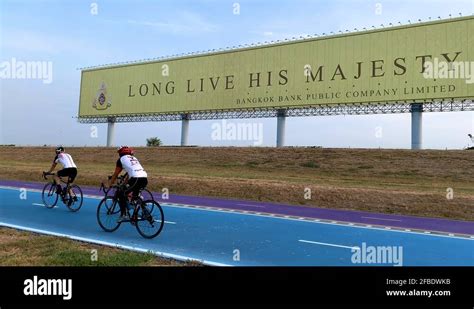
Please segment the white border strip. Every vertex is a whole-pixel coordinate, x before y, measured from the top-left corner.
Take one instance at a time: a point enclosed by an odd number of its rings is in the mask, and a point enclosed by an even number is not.
[[[300,240],[302,239],[298,240],[300,242],[312,244],[314,244],[326,246],[336,247],[340,248],[344,248],[354,250],[360,250],[360,248],[356,246],[347,246],[335,244],[319,242],[306,240]]]
[[[0,220],[0,226],[33,232],[43,234],[60,237],[66,238],[79,241],[112,247],[122,249],[143,253],[151,253],[157,256],[165,258],[173,259],[185,262],[199,262],[211,266],[233,266],[227,264],[219,263],[206,260],[202,260],[185,256],[168,253],[164,252],[149,250],[141,248],[103,241],[95,239],[76,236],[39,229],[33,228],[2,222]]]

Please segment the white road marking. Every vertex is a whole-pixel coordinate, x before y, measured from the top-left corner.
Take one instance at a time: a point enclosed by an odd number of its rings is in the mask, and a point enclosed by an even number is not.
[[[335,244],[319,242],[304,240],[297,240],[300,242],[314,244],[322,245],[326,246],[337,247],[350,249],[355,250],[360,250],[360,248],[356,246],[347,246]]]
[[[45,204],[37,203],[32,203],[33,205],[45,207],[47,206]],[[58,208],[58,206],[54,206],[53,208]]]
[[[176,222],[166,221],[165,219],[164,223],[169,224],[176,224]],[[154,222],[158,222],[161,220],[154,220]]]

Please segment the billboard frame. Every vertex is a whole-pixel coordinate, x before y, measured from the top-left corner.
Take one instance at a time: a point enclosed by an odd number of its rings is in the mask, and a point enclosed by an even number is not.
[[[428,25],[442,24],[474,19],[474,16],[464,16],[447,19],[442,19],[430,21],[372,29],[335,34],[319,36],[291,40],[287,39],[267,44],[253,44],[242,47],[234,47],[226,49],[208,51],[167,56],[144,60],[125,62],[80,68],[81,72],[81,81],[80,90],[82,86],[83,73],[86,72],[118,68],[153,64],[179,60],[196,58],[255,50],[302,43],[302,42],[321,41],[339,38],[391,31],[403,29],[422,27]],[[79,100],[78,119],[82,119],[94,117],[102,118],[106,119],[111,117],[118,118],[127,118],[134,117],[138,119],[142,117],[142,115],[155,116],[153,121],[165,121],[169,118],[176,120],[172,115],[181,114],[193,114],[202,115],[208,113],[228,113],[231,111],[239,112],[248,110],[253,112],[257,110],[262,111],[284,109],[288,110],[295,109],[314,108],[311,104],[285,106],[281,105],[273,107],[254,107],[225,110],[213,109],[163,112],[153,112],[136,114],[130,113],[116,115],[112,114],[89,116],[81,116],[79,112],[82,92],[80,93]],[[455,100],[462,101],[474,99],[474,95],[470,96],[449,97],[448,100]],[[375,105],[388,103],[397,105],[398,101],[384,101],[382,102],[366,102],[360,104]],[[353,105],[358,103],[329,103],[326,105]],[[411,103],[427,103],[423,100],[410,100]],[[196,120],[204,117],[200,116],[195,118]],[[165,117],[162,115],[171,115],[171,117]],[[270,115],[262,117],[273,117]]]
[[[285,117],[323,116],[350,115],[389,114],[411,113],[412,123],[412,149],[422,149],[422,112],[445,112],[474,111],[474,94],[472,95],[439,99],[399,101],[390,101],[355,103],[336,103],[312,104],[270,107],[255,107],[227,109],[187,110],[188,111],[115,114],[84,116],[80,116],[81,93],[79,99],[79,104],[77,120],[81,123],[108,123],[108,130],[112,132],[115,122],[147,122],[170,121],[182,121],[181,145],[185,146],[187,142],[189,120],[237,119],[252,118],[277,118],[277,147],[284,146]],[[161,57],[150,59],[80,68],[81,72],[81,92],[83,72],[87,72],[107,69],[151,64],[177,60],[195,58],[269,48],[306,42],[327,40],[331,39],[368,34],[454,22],[474,19],[474,15],[461,17],[400,25],[366,30],[347,31],[346,33],[317,36],[309,36],[305,38],[279,41],[262,44],[253,44],[229,48]],[[113,133],[107,136],[107,146],[111,146],[113,142]]]

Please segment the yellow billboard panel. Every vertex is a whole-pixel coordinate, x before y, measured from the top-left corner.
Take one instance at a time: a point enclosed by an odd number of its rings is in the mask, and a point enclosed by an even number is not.
[[[189,113],[201,111],[298,107],[315,106],[321,104],[350,103],[392,102],[400,101],[419,102],[440,99],[468,99],[474,97],[474,76],[470,64],[474,63],[474,17],[465,17],[433,22],[303,40],[249,48],[149,62],[82,70],[79,113],[79,117],[167,113]]]

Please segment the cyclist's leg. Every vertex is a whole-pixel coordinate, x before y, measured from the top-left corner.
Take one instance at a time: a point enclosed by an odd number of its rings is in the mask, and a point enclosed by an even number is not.
[[[119,204],[121,209],[122,215],[126,215],[126,205],[128,201],[128,198],[129,194],[135,190],[137,184],[136,183],[136,178],[130,178],[125,189],[119,194]]]
[[[139,196],[140,191],[146,187],[148,182],[147,183],[147,178],[133,178],[136,179],[136,184],[133,189],[132,192],[133,197],[136,198]]]
[[[119,206],[120,206],[121,214],[122,217],[126,215],[126,210],[127,194],[126,194],[124,189],[116,189],[118,190],[117,194]]]
[[[148,182],[147,178],[140,178],[140,190],[142,190],[146,188],[148,184]]]
[[[74,197],[77,201],[75,194],[71,188],[71,185],[74,181],[77,175],[77,169],[75,168],[70,168],[68,172],[68,180],[69,194],[73,199]]]
[[[61,181],[60,177],[66,177],[68,173],[66,169],[61,169],[63,170],[59,170],[56,174],[53,175],[54,181],[56,185],[57,191],[56,189],[56,193],[60,194],[62,191],[61,185]]]

